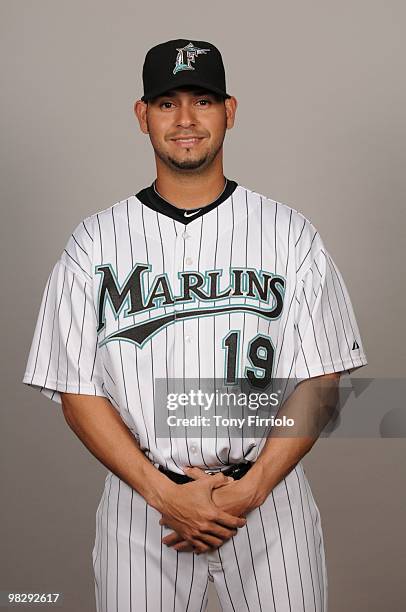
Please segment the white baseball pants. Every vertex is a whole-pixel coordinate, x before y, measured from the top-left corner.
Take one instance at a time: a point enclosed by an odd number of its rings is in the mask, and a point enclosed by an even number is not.
[[[159,524],[160,513],[146,502],[139,494],[110,471],[107,475],[104,488],[96,514],[96,536],[92,554],[97,612],[201,612],[206,611],[208,580],[214,582],[222,609],[227,612],[327,612],[327,577],[320,515],[301,462],[274,489],[262,505],[247,515],[246,525],[215,551],[198,555],[192,552],[179,552],[162,544],[161,539],[173,530]]]

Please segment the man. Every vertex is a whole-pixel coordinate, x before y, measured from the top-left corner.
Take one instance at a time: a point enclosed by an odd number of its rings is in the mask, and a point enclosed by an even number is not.
[[[141,131],[149,136],[154,151],[157,177],[151,185],[78,223],[50,275],[45,289],[23,381],[62,405],[66,421],[93,455],[109,469],[96,515],[96,536],[93,551],[97,612],[152,610],[200,612],[206,608],[208,579],[214,582],[223,610],[325,611],[327,607],[327,579],[320,515],[300,460],[310,450],[334,406],[340,373],[356,370],[367,362],[349,295],[341,275],[313,224],[297,210],[245,188],[223,175],[223,143],[226,131],[234,126],[237,100],[227,93],[221,52],[210,42],[182,39],[159,44],[148,51],[143,68],[144,96],[133,105]],[[276,379],[295,382],[295,389],[280,406],[279,415],[294,416],[295,434],[288,434],[289,427],[271,427],[270,434],[246,425],[247,413],[240,409],[243,427],[226,425],[226,434],[182,424],[163,433],[169,411],[158,383],[162,382],[167,396],[180,380],[182,390],[190,390],[192,380],[216,388],[219,380],[230,390],[243,381],[264,392]],[[209,414],[213,404],[199,404],[199,415]],[[177,415],[189,415],[184,405]]]

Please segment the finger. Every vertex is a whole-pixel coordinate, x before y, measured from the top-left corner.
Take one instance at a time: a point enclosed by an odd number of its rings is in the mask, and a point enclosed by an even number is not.
[[[182,541],[182,542],[177,544],[173,546],[174,549],[181,552],[194,552],[195,548],[186,541]]]
[[[219,525],[215,524],[207,530],[202,533],[215,537],[219,540],[224,541],[236,535],[237,533],[237,529],[227,529]],[[175,545],[185,540],[176,532],[172,530],[172,532],[161,539],[162,543],[166,545],[175,547]]]
[[[236,535],[237,533],[237,529],[227,529],[219,525],[214,524],[207,530],[202,532],[205,538],[207,535],[210,538],[214,537],[218,541],[224,541]],[[166,545],[175,547],[175,545],[180,543],[186,540],[175,531],[162,538],[162,543]]]
[[[203,470],[197,467],[189,467],[187,468],[183,468],[183,470],[186,474],[186,475],[190,477],[194,480],[204,479],[210,477],[210,474],[208,474]]]
[[[224,540],[213,535],[209,533],[203,532],[201,533],[200,533],[198,538],[194,538],[200,541],[205,545],[211,548],[217,548],[221,546],[224,542]]]
[[[214,524],[206,531],[202,532],[205,536],[214,537],[217,542],[221,541],[223,542],[228,539],[229,539],[237,534],[237,529],[227,529],[219,525]],[[168,546],[173,546],[175,549],[175,545],[186,541],[176,532],[172,532],[166,536],[162,539],[162,543]]]
[[[208,551],[210,549],[209,545],[198,539],[194,538],[190,538],[188,541],[189,545],[191,546],[194,553],[197,554],[201,554]]]
[[[236,528],[228,529],[216,523],[210,525],[208,529],[201,531],[205,534],[213,535],[219,539],[225,540],[230,538],[236,535],[238,530]]]
[[[215,522],[219,523],[230,529],[243,527],[246,523],[246,518],[244,517],[234,516],[225,512],[220,510],[216,507],[218,514],[215,520]]]
[[[166,536],[162,539],[162,542],[167,545],[171,546],[183,540],[183,538],[176,532],[172,532]]]

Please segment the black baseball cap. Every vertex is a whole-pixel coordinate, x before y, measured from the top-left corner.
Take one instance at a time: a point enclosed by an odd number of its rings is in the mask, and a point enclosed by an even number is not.
[[[159,44],[153,47],[147,52],[144,63],[142,76],[143,80],[144,94],[140,99],[145,102],[169,90],[186,85],[194,85],[218,94],[226,98],[231,97],[226,91],[225,71],[220,51],[210,42],[186,39],[176,39]]]

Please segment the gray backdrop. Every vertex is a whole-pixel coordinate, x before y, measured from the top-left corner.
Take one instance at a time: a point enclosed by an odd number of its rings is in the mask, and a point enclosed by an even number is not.
[[[240,6],[231,1],[181,4],[65,0],[0,1],[2,87],[0,120],[2,129],[2,319],[3,355],[1,372],[3,394],[1,458],[2,501],[0,589],[63,591],[66,601],[63,611],[94,611],[94,592],[91,562],[95,513],[106,471],[67,427],[59,406],[21,383],[41,296],[50,270],[74,227],[84,217],[102,209],[150,184],[156,175],[149,138],[140,133],[132,108],[135,100],[141,96],[141,68],[147,48],[167,39],[185,37],[211,41],[221,49],[226,67],[228,89],[239,101],[235,127],[225,135],[225,174],[246,187],[299,209],[316,225],[344,277],[352,300],[370,364],[353,376],[400,377],[405,375],[404,270],[405,191],[406,187],[404,43],[405,5],[400,1],[275,2],[255,0]],[[322,515],[328,563],[330,612],[404,610],[405,600],[405,516],[405,439],[320,439],[304,462]],[[210,612],[219,608],[212,592]]]

